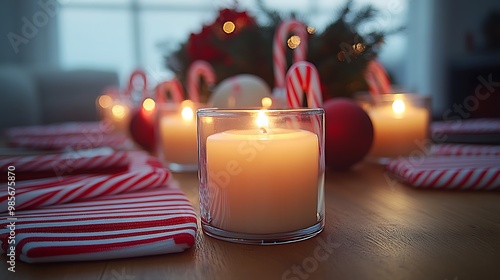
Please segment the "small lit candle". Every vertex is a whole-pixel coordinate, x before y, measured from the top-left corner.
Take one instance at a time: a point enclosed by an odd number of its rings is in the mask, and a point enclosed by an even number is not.
[[[197,165],[198,154],[197,149],[197,137],[196,122],[194,116],[194,112],[193,103],[190,101],[184,101],[181,105],[180,114],[178,112],[161,116],[160,115],[159,126],[160,139],[164,158],[168,163],[172,163],[180,165]]]
[[[374,139],[370,153],[371,156],[377,158],[388,158],[408,155],[415,150],[421,149],[422,144],[428,135],[429,112],[426,108],[415,106],[402,95],[398,95],[392,103],[386,103],[379,105],[375,105],[367,110],[372,122],[374,130]]]
[[[127,134],[129,130],[130,116],[130,109],[128,105],[120,102],[115,102],[111,107],[111,112],[109,120],[110,120],[114,128],[114,131],[118,133],[123,133]]]
[[[206,165],[209,206],[211,210],[211,224],[221,229],[233,232],[256,234],[265,234],[287,232],[306,228],[315,224],[317,220],[319,169],[319,144],[317,135],[309,131],[294,129],[270,128],[269,120],[262,109],[255,121],[255,129],[237,130],[229,130],[208,136],[206,140]]]

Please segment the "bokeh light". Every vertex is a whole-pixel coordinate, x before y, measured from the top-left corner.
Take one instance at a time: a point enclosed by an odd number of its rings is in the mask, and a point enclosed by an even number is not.
[[[223,31],[228,34],[232,33],[233,31],[234,33],[235,28],[235,24],[231,21],[226,21],[223,25]]]
[[[155,102],[154,100],[150,98],[146,98],[143,102],[143,107],[145,110],[150,112],[154,110],[155,106]]]

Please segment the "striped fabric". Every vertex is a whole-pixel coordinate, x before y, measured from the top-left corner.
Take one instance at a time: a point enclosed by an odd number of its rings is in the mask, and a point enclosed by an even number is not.
[[[387,170],[403,182],[411,186],[418,188],[448,189],[467,190],[495,190],[500,188],[500,158],[496,156],[431,156],[417,159],[400,158],[392,161],[386,166]]]
[[[21,147],[48,150],[60,150],[68,148],[80,150],[107,146],[117,148],[126,148],[132,145],[131,141],[124,135],[111,134],[111,125],[105,122],[70,122],[50,125],[18,127],[10,128],[5,131],[8,144],[15,147]]]
[[[127,166],[130,162],[129,154],[126,152],[115,152],[113,149],[106,147],[94,149],[68,152],[59,154],[50,154],[31,156],[21,156],[4,158],[0,158],[0,170],[7,170],[8,166],[14,166],[16,169],[16,173],[23,172],[52,172],[52,176],[60,174],[65,174],[70,173],[76,170],[80,172],[111,168],[122,168]]]
[[[196,214],[191,204],[183,193],[176,187],[171,185],[151,190],[110,196],[102,196],[88,200],[44,207],[34,210],[17,211],[15,217],[16,250],[17,258],[28,263],[101,260],[132,257],[180,252],[190,247],[194,244],[197,221]],[[4,252],[8,252],[8,243],[9,230],[6,226],[12,221],[12,217],[5,215],[1,218],[0,229],[0,241]]]
[[[443,121],[433,122],[431,125],[431,129],[433,133],[456,134],[491,134],[500,133],[500,119],[495,119],[483,118],[481,119],[469,119],[465,120]]]
[[[457,144],[439,144],[437,145],[432,145],[430,153],[432,155],[437,155],[446,156],[450,155],[465,156],[500,156],[500,145],[479,145]]]
[[[21,181],[17,181],[15,186],[16,192],[15,198],[16,204],[16,210],[37,208],[37,207],[60,204],[82,199],[86,199],[99,196],[116,194],[152,188],[167,184],[170,178],[170,174],[169,170],[165,169],[157,159],[148,155],[144,152],[126,152],[131,161],[128,169],[120,172],[108,173],[93,173],[72,175],[31,180]],[[0,211],[7,211],[7,191],[0,196]]]

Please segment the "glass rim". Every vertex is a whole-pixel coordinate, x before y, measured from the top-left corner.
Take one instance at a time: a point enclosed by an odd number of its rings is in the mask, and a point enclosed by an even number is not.
[[[430,100],[431,97],[428,95],[409,92],[399,92],[383,94],[372,94],[371,92],[365,91],[363,92],[358,92],[354,93],[354,98],[358,100],[369,101],[375,101],[373,100],[382,101],[394,101],[399,97],[400,97],[404,96],[405,100],[413,101],[417,101]]]
[[[228,116],[253,116],[257,114],[263,110],[267,116],[286,116],[293,115],[291,116],[304,115],[321,115],[325,112],[323,108],[305,108],[283,109],[269,109],[259,108],[246,108],[242,109],[234,108],[201,108],[196,111],[196,115],[199,117],[205,117]]]

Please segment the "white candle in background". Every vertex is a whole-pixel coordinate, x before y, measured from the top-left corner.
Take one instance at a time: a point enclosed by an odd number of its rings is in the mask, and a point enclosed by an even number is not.
[[[129,106],[126,105],[121,103],[115,103],[111,108],[110,120],[114,128],[114,132],[119,133],[128,134],[129,132],[130,116],[130,110]]]
[[[194,117],[194,110],[191,102],[183,102],[182,105],[181,113],[173,113],[169,115],[165,115],[161,116],[159,126],[160,139],[164,155],[165,160],[171,163],[186,165],[196,165],[198,161],[197,140],[197,136],[196,121]]]
[[[413,151],[423,149],[420,146],[428,136],[429,113],[427,109],[415,106],[402,97],[393,101],[392,104],[384,105],[375,105],[369,108],[367,112],[371,119],[374,130],[374,140],[369,155],[378,158],[404,156],[408,155]]]

